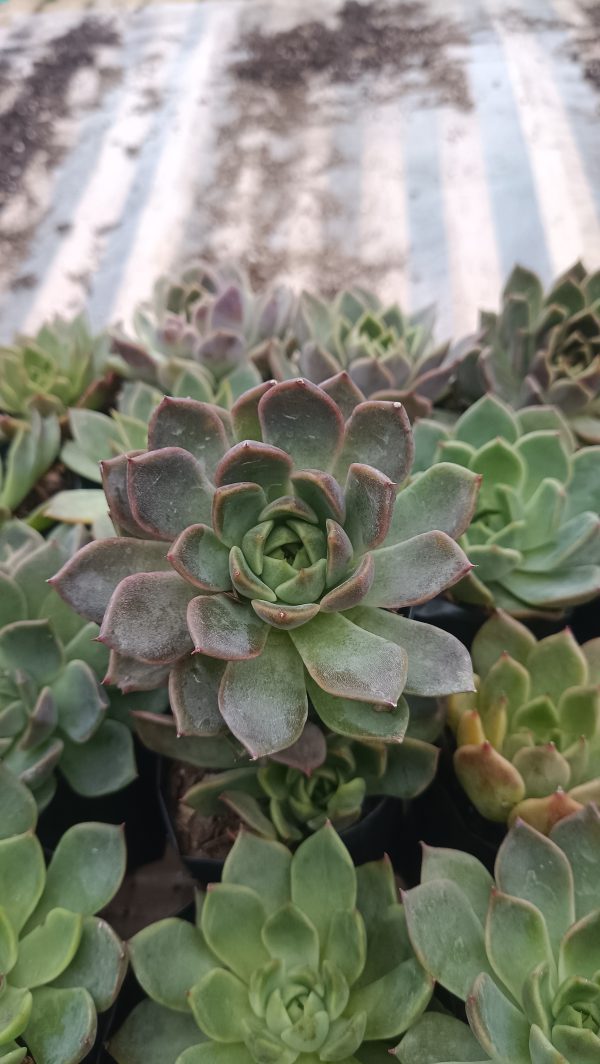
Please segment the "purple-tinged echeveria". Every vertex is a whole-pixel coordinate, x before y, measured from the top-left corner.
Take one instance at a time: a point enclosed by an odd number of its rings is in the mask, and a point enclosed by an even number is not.
[[[431,697],[472,688],[469,654],[452,636],[389,611],[426,601],[465,575],[471,564],[454,540],[467,528],[475,503],[480,477],[459,467],[443,463],[398,491],[409,476],[413,455],[412,433],[400,402],[358,402],[353,383],[344,372],[320,388],[304,380],[265,383],[243,395],[229,414],[213,406],[189,400],[165,399],[150,421],[148,452],[118,457],[102,465],[111,518],[124,536],[88,545],[62,569],[53,582],[63,597],[84,616],[101,624],[100,640],[112,649],[111,682],[136,687],[133,673],[169,676],[170,702],[181,734],[212,735],[227,726],[255,757],[289,747],[300,736],[307,717],[308,695],[326,727],[353,738],[402,741],[409,718],[403,691]]]
[[[434,314],[428,309],[410,317],[404,314],[396,303],[385,307],[373,293],[356,288],[338,294],[332,303],[327,303],[305,291],[300,298],[293,331],[300,345],[300,350],[294,360],[301,374],[316,383],[320,383],[342,370],[346,370],[354,383],[366,397],[376,399],[402,401],[411,419],[429,414],[434,403],[445,394],[455,369],[447,343],[436,347],[432,342]]]
[[[565,1064],[596,1064],[600,1059],[600,810],[591,805],[556,824],[548,838],[520,820],[510,831],[498,852],[494,879],[473,856],[459,851],[425,847],[421,884],[403,896],[409,936],[417,956],[432,978],[466,1004],[469,1027],[446,1013],[429,1011],[409,1030],[394,1053],[402,1064]]]
[[[286,334],[296,300],[288,288],[281,286],[260,294],[253,292],[245,273],[233,267],[218,271],[202,261],[192,265],[177,280],[165,276],[157,281],[152,300],[139,306],[133,316],[134,340],[120,334],[113,338],[113,347],[131,368],[135,378],[160,388],[168,394],[216,403],[227,408],[247,389],[261,383],[261,373],[250,357],[256,355],[260,363],[263,346]]]
[[[600,801],[600,639],[591,640],[580,648],[567,628],[538,642],[528,629],[510,616],[500,611],[483,625],[472,644],[473,665],[478,675],[476,692],[449,696],[448,719],[458,741],[453,763],[460,783],[481,814],[494,821],[513,823],[519,817],[547,834],[555,822],[590,801]]]
[[[502,306],[500,313],[481,313],[479,335],[462,344],[464,354],[458,366],[455,395],[463,408],[489,390],[515,408],[537,404],[553,405],[561,410],[582,443],[600,444],[600,271],[589,275],[581,263],[576,263],[545,292],[538,277],[530,271],[517,266],[510,275],[503,291]]]

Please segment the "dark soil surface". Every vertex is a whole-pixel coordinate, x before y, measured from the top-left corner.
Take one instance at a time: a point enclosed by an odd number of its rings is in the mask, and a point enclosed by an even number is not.
[[[203,770],[178,762],[170,763],[167,773],[167,792],[169,809],[181,853],[187,857],[223,860],[227,857],[241,825],[240,819],[223,805],[223,815],[212,817],[204,817],[181,803],[181,799],[190,787],[199,782],[206,774]]]
[[[23,80],[17,95],[11,104],[0,116],[0,209],[5,205],[9,197],[20,189],[25,172],[35,157],[44,152],[51,160],[56,152],[55,122],[66,115],[69,86],[75,74],[82,69],[94,65],[98,50],[103,47],[119,45],[120,38],[111,25],[96,18],[86,18],[80,24],[49,42],[43,55],[34,62],[32,70]],[[1,74],[6,81],[8,77],[5,65]]]
[[[352,83],[366,75],[378,75],[417,71],[422,82],[444,102],[467,111],[472,106],[463,70],[449,54],[449,46],[467,44],[467,38],[457,24],[446,18],[433,18],[421,3],[409,2],[390,9],[383,3],[359,3],[355,0],[347,0],[339,13],[336,26],[316,20],[302,23],[290,30],[272,34],[253,32],[242,42],[249,56],[235,63],[233,69],[239,79],[280,91],[303,85],[314,75],[321,75],[331,84]]]

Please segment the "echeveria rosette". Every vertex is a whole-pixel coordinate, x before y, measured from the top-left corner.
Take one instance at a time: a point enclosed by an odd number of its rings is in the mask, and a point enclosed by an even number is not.
[[[37,411],[43,418],[52,415],[63,416],[70,406],[96,407],[106,398],[111,366],[108,334],[92,335],[84,318],[80,316],[69,321],[57,317],[43,326],[34,338],[18,337],[12,345],[0,348],[0,412],[29,420],[33,411]]]
[[[530,271],[516,266],[504,287],[501,313],[482,313],[479,334],[466,348],[457,373],[456,393],[464,406],[488,390],[516,408],[536,403],[554,405],[562,411],[574,431],[583,443],[600,444],[600,272],[589,274],[580,262],[557,279],[546,294],[538,277]]]
[[[107,1010],[117,997],[127,966],[125,947],[108,923],[95,915],[109,903],[119,887],[125,871],[126,857],[122,829],[107,824],[78,824],[64,833],[46,869],[42,848],[34,833],[36,808],[26,788],[0,765],[0,796],[2,800],[2,823],[0,844],[0,1058],[4,1064],[17,1064],[33,1058],[37,1064],[79,1064],[91,1050],[96,1036],[97,1013]],[[18,833],[12,834],[10,825],[15,826]]]
[[[203,262],[191,265],[178,279],[164,277],[157,280],[152,301],[138,307],[134,315],[134,340],[120,334],[113,337],[113,344],[135,377],[160,388],[167,394],[215,403],[228,409],[244,391],[261,383],[261,373],[252,359],[268,360],[269,343],[286,334],[295,303],[294,296],[288,288],[281,286],[259,294],[253,292],[243,272],[232,267],[217,271]]]
[[[300,739],[293,746],[269,759],[236,765],[227,771],[207,775],[184,794],[182,803],[204,816],[213,816],[223,812],[223,803],[230,807],[250,829],[263,836],[296,843],[329,821],[338,830],[343,830],[360,818],[365,798],[389,796],[405,799],[413,798],[430,784],[435,774],[439,750],[432,744],[408,737],[400,744],[362,743],[332,734],[325,736],[315,724],[308,722]]]
[[[268,755],[298,740],[307,718],[307,692],[326,727],[356,739],[402,740],[409,714],[402,692],[431,696],[471,688],[472,676],[468,654],[452,636],[381,608],[395,609],[429,599],[463,576],[471,566],[455,541],[470,521],[479,481],[476,474],[445,464],[397,493],[410,472],[413,436],[400,402],[356,402],[350,379],[343,373],[326,390],[302,380],[264,384],[242,396],[229,415],[211,405],[166,398],[150,421],[148,452],[103,463],[104,480],[111,518],[128,537],[97,542],[83,549],[56,577],[55,587],[84,617],[102,624],[100,639],[114,651],[116,683],[123,656],[169,674],[170,702],[181,734],[216,734],[226,725],[254,756]]]
[[[501,611],[483,625],[472,644],[473,667],[478,675],[476,692],[450,696],[448,719],[458,741],[453,763],[460,783],[481,814],[495,821],[512,823],[520,817],[547,834],[555,822],[590,801],[600,802],[600,638],[579,646],[567,628],[538,642],[527,628]]]
[[[293,856],[283,845],[241,832],[225,864],[222,883],[214,885],[198,904],[195,925],[178,919],[164,920],[141,931],[130,942],[131,961],[137,978],[151,999],[138,1006],[110,1044],[110,1053],[119,1064],[315,1064],[332,1060],[344,1064],[386,1064],[391,1040],[409,1028],[426,1007],[434,985],[414,957],[408,941],[403,910],[398,901],[391,865],[385,860],[355,869],[346,849],[331,826],[326,826],[301,844]]]
[[[593,599],[600,587],[600,447],[589,447],[573,453],[569,445],[569,431],[559,411],[549,407],[532,407],[515,413],[494,396],[484,396],[459,418],[452,430],[425,418],[415,426],[416,470],[426,469],[437,461],[457,463],[484,477],[474,517],[461,542],[475,569],[452,590],[452,597],[463,602],[502,608],[514,615],[559,614],[567,607]]]
[[[56,787],[55,770],[57,766],[75,792],[91,797],[110,793],[128,784],[137,775],[131,731],[116,715],[126,718],[127,698],[118,691],[109,692],[99,684],[108,669],[108,650],[94,641],[99,629],[72,611],[46,583],[82,541],[75,531],[59,529],[48,540],[22,522],[8,521],[0,532],[0,760],[30,787],[41,809],[50,802]]]
[[[425,847],[421,884],[403,897],[410,939],[421,962],[439,984],[465,1002],[470,1028],[449,1016],[429,1012],[408,1032],[395,1053],[402,1064],[464,1064],[465,1060],[493,1064],[595,1064],[600,1058],[600,811],[593,804],[556,824],[548,838],[520,820],[510,831],[500,849],[495,866],[495,881],[475,858],[463,852]]]
[[[430,309],[411,316],[404,315],[397,303],[386,307],[373,293],[358,288],[340,292],[330,304],[306,292],[300,297],[294,332],[300,343],[300,351],[293,359],[302,375],[319,384],[343,370],[347,371],[354,384],[369,398],[402,401],[411,419],[429,414],[433,405],[446,391],[455,368],[448,356],[448,344],[435,347],[432,341],[434,316]],[[280,355],[279,363],[285,364]]]

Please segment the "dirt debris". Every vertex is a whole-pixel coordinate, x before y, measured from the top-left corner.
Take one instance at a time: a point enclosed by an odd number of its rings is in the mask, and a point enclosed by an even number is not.
[[[121,39],[111,24],[97,18],[86,18],[76,26],[48,42],[42,55],[36,59],[29,74],[24,77],[14,100],[0,116],[0,209],[5,206],[8,199],[22,189],[24,175],[33,161],[43,154],[51,165],[56,161],[58,149],[56,133],[56,121],[67,116],[69,109],[69,88],[74,77],[81,71],[95,65],[98,51],[102,48],[117,46]]]
[[[223,814],[212,817],[203,816],[181,803],[181,798],[194,784],[199,782],[207,774],[202,770],[180,762],[170,763],[168,771],[168,795],[169,807],[181,853],[188,857],[223,860],[227,857],[240,827],[240,819],[223,804]]]
[[[420,2],[408,2],[391,8],[382,2],[360,3],[355,0],[346,0],[333,26],[317,20],[302,23],[289,30],[266,34],[259,30],[251,32],[242,43],[248,52],[247,57],[236,62],[232,69],[239,79],[280,91],[304,85],[316,75],[333,84],[353,83],[365,76],[416,73],[421,84],[433,92],[437,100],[468,111],[472,106],[463,70],[451,54],[452,46],[465,46],[469,41],[462,29],[448,17],[433,17]]]

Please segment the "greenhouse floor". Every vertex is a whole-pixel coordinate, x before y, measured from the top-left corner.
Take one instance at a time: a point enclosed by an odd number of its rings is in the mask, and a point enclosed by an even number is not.
[[[600,246],[600,5],[568,0],[530,0],[521,6],[502,0],[435,0],[360,4],[335,0],[178,0],[172,3],[48,2],[9,0],[0,6],[0,104],[5,142],[0,148],[0,340],[36,327],[49,315],[87,309],[95,326],[126,317],[159,273],[193,255],[242,258],[257,280],[279,276],[301,285],[329,290],[358,281],[414,309],[434,301],[439,305],[439,336],[472,330],[478,307],[493,305],[502,279],[517,260],[539,271],[546,281],[579,257],[594,266]]]

